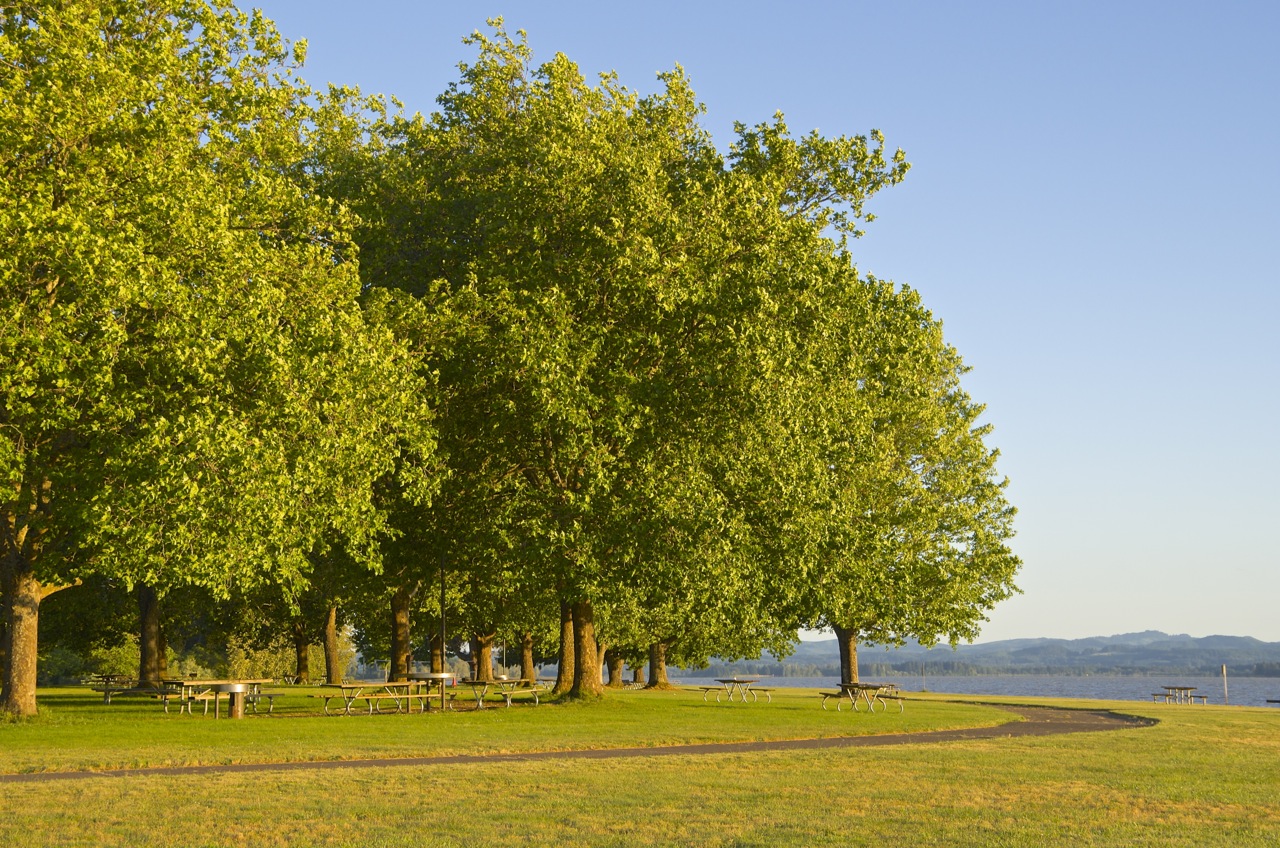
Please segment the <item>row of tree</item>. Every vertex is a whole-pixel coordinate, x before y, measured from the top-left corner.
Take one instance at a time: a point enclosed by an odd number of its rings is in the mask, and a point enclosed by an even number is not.
[[[535,66],[528,45],[493,22],[431,116],[408,116],[351,88],[314,93],[295,76],[306,44],[288,45],[267,21],[215,0],[48,1],[5,5],[0,20],[0,240],[0,478],[0,600],[3,604],[3,710],[34,713],[38,608],[46,593],[94,577],[134,586],[141,603],[144,678],[164,654],[155,606],[179,587],[284,605],[294,619],[329,623],[377,598],[391,609],[391,628],[355,621],[372,645],[386,631],[393,675],[407,671],[414,617],[436,635],[442,616],[471,639],[482,670],[493,639],[557,644],[562,690],[581,697],[601,692],[601,659],[686,663],[786,650],[799,627],[832,627],[840,638],[845,676],[856,678],[856,641],[972,639],[990,607],[1015,591],[1011,509],[976,406],[959,385],[964,365],[914,290],[858,273],[848,247],[867,220],[864,201],[908,172],[902,151],[887,155],[883,137],[793,137],[782,120],[738,129],[726,154],[700,125],[701,108],[680,68],[660,76],[660,92],[641,97],[607,74],[591,85],[564,55]]]

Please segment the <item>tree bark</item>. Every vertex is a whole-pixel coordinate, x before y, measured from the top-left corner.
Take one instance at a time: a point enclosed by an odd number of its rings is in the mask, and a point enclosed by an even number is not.
[[[634,684],[644,687],[646,683],[644,664],[639,664],[632,669],[633,673],[632,679]]]
[[[140,622],[138,686],[148,686],[159,687],[160,683],[159,654],[161,641],[160,632],[159,597],[150,585],[140,583],[137,587],[137,597],[139,608]]]
[[[847,628],[836,625],[833,629],[836,635],[840,654],[841,682],[846,684],[859,682],[857,654],[858,643],[857,639],[859,632],[856,628]]]
[[[291,634],[295,652],[295,675],[298,683],[310,683],[309,659],[310,635],[304,618],[298,617],[292,621]]]
[[[12,493],[22,506],[7,505],[0,513],[0,618],[3,622],[0,632],[0,653],[4,659],[0,672],[0,710],[18,717],[34,716],[37,712],[36,689],[38,658],[38,627],[39,605],[45,594],[35,573],[35,564],[42,551],[44,534],[41,523],[49,512],[52,482],[43,477],[35,486],[14,486]]]
[[[595,635],[593,606],[587,601],[578,601],[573,603],[571,608],[573,621],[575,662],[572,687],[568,696],[577,699],[598,698],[604,694],[597,642]]]
[[[607,673],[607,681],[606,688],[624,688],[623,671],[623,660],[620,654],[613,649],[607,649],[604,654]]]
[[[413,588],[405,586],[396,590],[391,599],[392,632],[390,665],[388,680],[402,682],[407,680],[411,661],[411,640],[409,610],[413,594]]]
[[[560,642],[557,663],[557,678],[552,694],[563,694],[572,690],[575,671],[575,661],[574,648],[575,638],[572,608],[568,602],[560,601],[561,613]]]
[[[520,663],[521,671],[520,675],[523,680],[535,681],[537,677],[537,670],[535,666],[533,650],[534,646],[534,641],[533,634],[526,632],[521,635],[521,648]]]
[[[42,594],[40,585],[28,564],[11,552],[0,565],[0,601],[3,605],[4,621],[2,651],[6,659],[0,684],[0,710],[22,717],[35,715],[38,642],[38,612]]]
[[[473,679],[481,681],[490,682],[494,679],[493,668],[493,650],[495,634],[492,630],[486,633],[475,633],[470,640],[471,652],[474,662]]]
[[[165,628],[162,620],[157,635],[157,650],[156,663],[159,680],[167,679],[169,676],[167,664],[167,639],[165,635]]]
[[[326,683],[341,683],[343,679],[343,670],[340,666],[337,620],[337,605],[329,605],[327,612],[324,627],[324,648],[326,668]]]
[[[437,628],[431,636],[429,640],[430,660],[431,673],[443,673],[445,662],[444,646]]]
[[[651,644],[649,650],[649,682],[646,688],[663,689],[669,689],[674,688],[668,680],[666,666],[666,658],[667,646],[665,642],[659,641]]]

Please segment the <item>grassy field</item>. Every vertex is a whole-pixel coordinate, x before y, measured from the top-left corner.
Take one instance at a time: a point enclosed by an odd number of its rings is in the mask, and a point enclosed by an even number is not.
[[[1095,733],[803,752],[739,753],[635,759],[455,763],[446,765],[187,775],[138,775],[5,785],[0,792],[0,838],[23,845],[403,845],[587,844],[594,845],[1104,845],[1273,845],[1280,842],[1280,710],[1019,699],[1026,704],[1108,707],[1160,720],[1156,726]],[[782,690],[771,705],[705,705],[697,693],[618,693],[595,705],[552,705],[448,714],[322,717],[305,697],[280,700],[275,714],[236,722],[169,715],[144,700],[105,706],[80,690],[41,691],[42,717],[29,723],[0,725],[0,773],[211,763],[288,761],[629,746],[901,732],[997,724],[1011,716],[987,706],[924,696],[910,700],[903,715],[822,712],[812,691]]]

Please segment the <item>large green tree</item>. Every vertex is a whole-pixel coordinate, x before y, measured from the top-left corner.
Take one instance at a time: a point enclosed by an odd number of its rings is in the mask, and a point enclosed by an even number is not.
[[[309,551],[333,534],[370,561],[383,519],[371,496],[373,481],[397,471],[396,458],[429,455],[432,440],[424,418],[404,414],[420,393],[402,349],[387,332],[368,327],[357,304],[358,280],[345,258],[342,216],[305,184],[307,92],[291,75],[300,58],[258,14],[248,18],[225,3],[196,0],[124,0],[112,4],[51,0],[0,6],[0,281],[0,451],[0,584],[8,658],[0,707],[21,716],[34,712],[36,629],[41,586],[65,581],[82,568],[155,588],[193,582],[226,594],[230,585],[275,582],[291,591],[306,583]],[[409,461],[398,469],[411,486],[424,482]]]
[[[741,132],[727,162],[698,123],[701,109],[680,70],[660,76],[661,92],[642,98],[608,75],[592,86],[563,55],[535,67],[526,43],[508,38],[499,26],[494,37],[472,36],[479,55],[441,97],[438,114],[382,120],[369,135],[367,157],[334,155],[335,179],[365,220],[359,235],[364,283],[411,293],[434,322],[445,316],[456,331],[431,362],[443,393],[441,427],[459,509],[488,527],[469,539],[483,549],[470,561],[530,570],[558,594],[571,622],[573,694],[592,695],[601,688],[594,634],[597,611],[633,635],[647,627],[622,623],[638,592],[652,612],[651,638],[701,620],[708,631],[686,639],[693,655],[714,649],[742,655],[776,643],[797,618],[774,615],[773,591],[783,583],[767,557],[781,550],[764,542],[787,528],[755,500],[740,496],[772,474],[762,457],[741,455],[762,428],[746,422],[778,413],[762,409],[758,386],[790,367],[772,341],[788,331],[788,301],[799,294],[815,299],[808,266],[816,253],[831,261],[841,239],[857,233],[866,197],[903,177],[906,162],[885,157],[882,138],[792,138],[781,120]],[[334,148],[347,151],[359,133],[347,133]]]

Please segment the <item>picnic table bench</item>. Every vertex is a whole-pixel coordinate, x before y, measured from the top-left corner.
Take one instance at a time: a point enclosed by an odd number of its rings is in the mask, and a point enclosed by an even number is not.
[[[145,696],[162,698],[167,707],[167,699],[175,694],[174,690],[161,686],[136,686],[131,683],[116,685],[106,684],[91,686],[91,690],[103,694],[105,704],[110,704],[113,697],[128,696]]]

